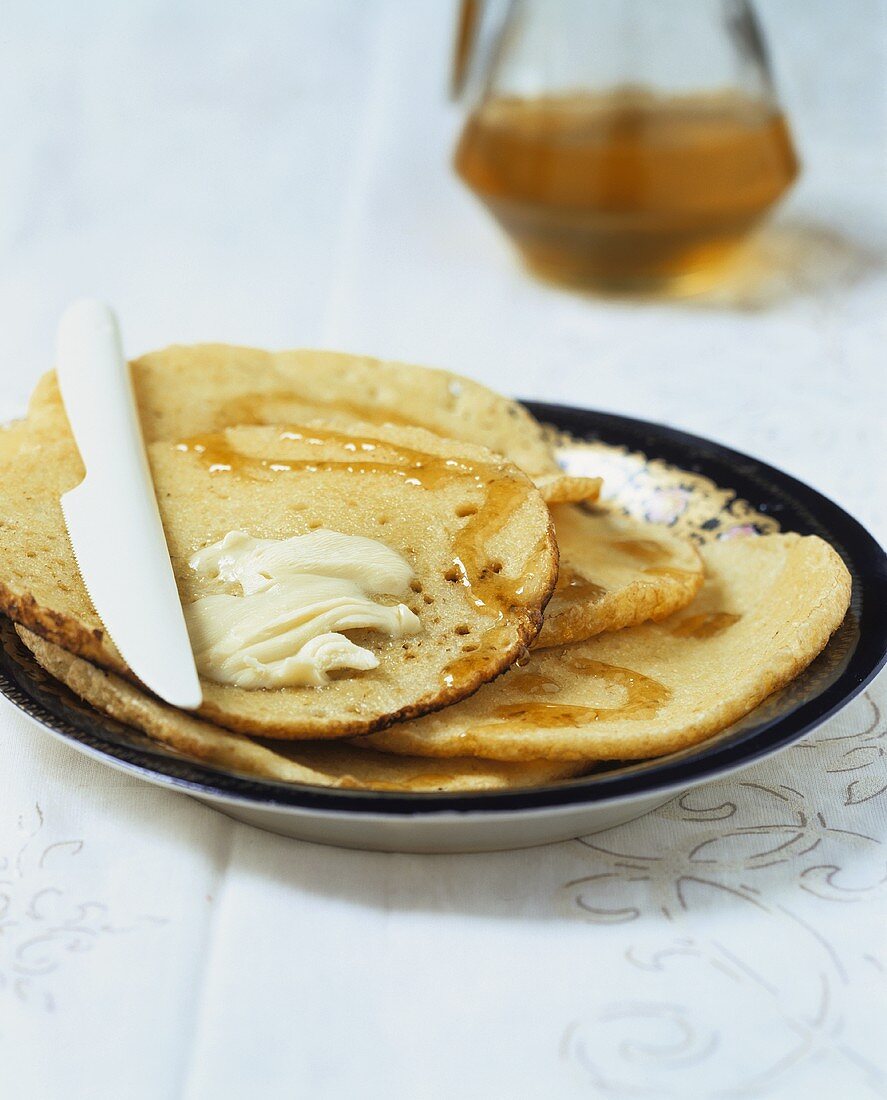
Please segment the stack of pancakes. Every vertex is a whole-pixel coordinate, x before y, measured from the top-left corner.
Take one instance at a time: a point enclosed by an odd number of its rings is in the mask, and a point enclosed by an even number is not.
[[[177,752],[227,770],[284,781],[338,787],[422,791],[499,789],[547,784],[581,774],[601,762],[667,754],[723,730],[804,669],[839,625],[849,604],[850,578],[838,554],[821,539],[781,533],[733,538],[698,547],[662,526],[632,518],[601,502],[599,478],[567,476],[558,465],[547,434],[523,407],[471,381],[445,372],[325,352],[277,353],[208,345],[166,349],[132,363],[133,382],[172,561],[184,604],[204,595],[203,580],[187,565],[194,552],[236,530],[279,540],[322,528],[376,539],[402,554],[416,574],[408,604],[422,622],[419,634],[405,640],[352,632],[380,661],[375,670],[337,673],[325,686],[251,690],[203,680],[203,706],[193,715],[166,705],[142,688],[106,633],[85,591],[66,534],[59,501],[84,475],[53,374],[42,378],[26,417],[0,434],[0,605],[43,667],[93,706]],[[106,536],[113,540],[115,516],[108,515]]]

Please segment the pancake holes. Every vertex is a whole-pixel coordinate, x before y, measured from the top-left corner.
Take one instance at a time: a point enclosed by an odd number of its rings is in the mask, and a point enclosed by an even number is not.
[[[444,574],[444,578],[449,582],[456,582],[460,580],[460,572],[457,567],[453,566],[448,569]]]
[[[455,511],[456,516],[460,518],[470,517],[476,514],[478,509],[475,505],[468,503],[470,504],[463,504],[458,506]]]
[[[423,601],[425,605],[430,605],[435,602],[433,597],[427,594],[423,595]]]
[[[377,524],[381,526],[387,525],[389,522],[389,517],[384,515],[377,517]]]
[[[421,582],[417,580],[411,581],[409,586],[411,591],[418,594],[422,591],[422,586]]]
[[[467,635],[471,633],[471,628],[466,624],[458,624],[455,628],[455,634],[462,636]]]
[[[498,574],[502,571],[503,567],[503,563],[498,560],[489,563],[489,568],[494,574]]]
[[[464,653],[472,653],[477,651],[479,647],[475,644],[466,644],[461,647],[461,651]]]

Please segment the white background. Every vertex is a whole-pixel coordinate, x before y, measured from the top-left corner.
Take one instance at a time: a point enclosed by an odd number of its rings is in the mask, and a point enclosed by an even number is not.
[[[530,852],[464,858],[350,854],[269,837],[78,758],[4,704],[0,709],[0,1098],[431,1096],[886,1096],[884,1050],[887,794],[879,712],[887,703],[883,680],[813,738],[779,757],[610,834]],[[118,306],[131,352],[202,338],[267,346],[327,346],[445,366],[517,394],[626,412],[697,431],[769,460],[834,497],[883,539],[887,536],[884,472],[887,194],[886,5],[880,0],[766,0],[760,5],[806,171],[758,247],[767,277],[696,301],[658,305],[598,300],[545,288],[524,276],[505,241],[447,168],[460,116],[444,97],[453,5],[443,0],[299,0],[238,3],[79,2],[0,5],[0,418],[19,415],[37,375],[51,365],[55,319],[71,297],[95,292]]]

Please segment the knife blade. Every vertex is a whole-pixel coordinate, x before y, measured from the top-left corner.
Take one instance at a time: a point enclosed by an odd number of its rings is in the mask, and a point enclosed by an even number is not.
[[[64,405],[86,472],[83,482],[61,497],[61,506],[80,573],[96,611],[127,665],[150,690],[174,706],[193,710],[202,703],[202,693],[161,521],[116,316],[106,304],[85,298],[70,306],[60,320],[57,344],[57,376]]]

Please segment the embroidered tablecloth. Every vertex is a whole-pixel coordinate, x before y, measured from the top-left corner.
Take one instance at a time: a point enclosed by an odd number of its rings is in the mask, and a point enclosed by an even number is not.
[[[443,1097],[859,1097],[887,1095],[884,1025],[887,996],[887,776],[884,749],[887,684],[883,678],[813,735],[768,762],[681,795],[649,816],[608,832],[541,849],[491,855],[427,857],[350,852],[292,842],[242,826],[194,802],[102,767],[51,739],[5,701],[0,704],[0,1097],[11,1098]],[[806,168],[800,184],[756,247],[760,274],[703,299],[665,304],[596,300],[535,284],[447,166],[460,112],[444,98],[451,4],[306,0],[225,5],[138,0],[118,6],[91,0],[70,6],[15,5],[4,13],[0,47],[0,95],[5,121],[0,153],[0,416],[19,415],[37,375],[51,364],[55,319],[70,297],[97,292],[117,304],[132,351],[203,338],[271,346],[324,345],[452,367],[515,394],[609,409],[675,424],[759,455],[833,496],[883,539],[887,533],[883,465],[885,247],[884,7],[874,0],[763,3],[762,10]]]

